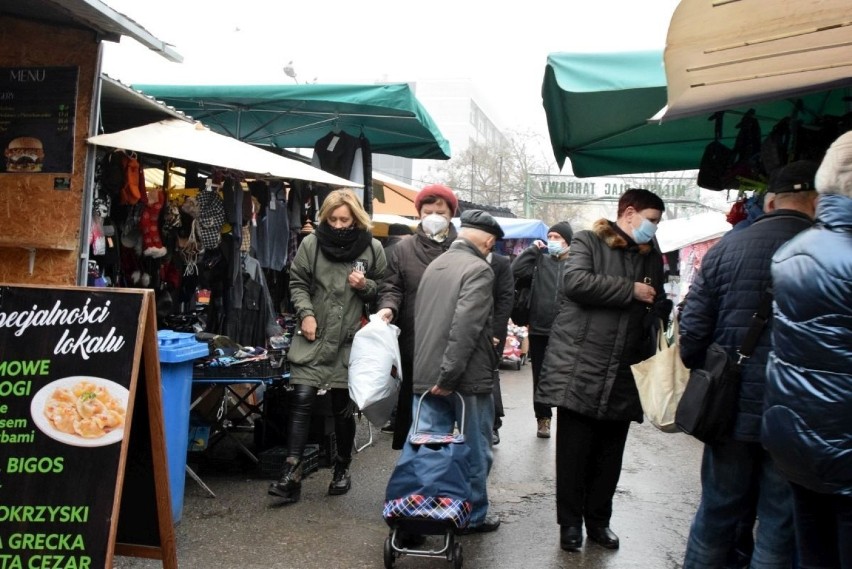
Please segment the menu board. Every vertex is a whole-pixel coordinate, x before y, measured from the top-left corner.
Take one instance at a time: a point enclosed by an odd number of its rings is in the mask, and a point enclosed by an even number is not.
[[[23,174],[48,173],[73,173],[74,134],[78,73],[78,67],[15,67],[11,68],[0,68],[0,148],[3,152],[3,159],[0,163],[0,172]]]
[[[140,316],[146,296],[99,289],[19,287],[0,287],[0,568],[60,567],[64,569],[89,569],[105,567],[110,558],[117,506],[117,492],[121,483],[133,410],[140,349]]]

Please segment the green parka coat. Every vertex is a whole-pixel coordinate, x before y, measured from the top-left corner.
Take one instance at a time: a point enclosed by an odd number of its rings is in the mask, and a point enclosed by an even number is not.
[[[312,343],[298,334],[293,337],[288,356],[292,383],[310,385],[319,389],[348,388],[348,366],[353,337],[361,326],[361,318],[365,313],[365,304],[376,299],[378,286],[386,269],[386,258],[381,243],[375,239],[356,259],[366,266],[366,287],[362,290],[356,290],[349,286],[347,279],[354,262],[330,260],[321,252],[315,235],[308,235],[301,243],[290,268],[290,294],[299,322],[307,316],[313,315],[317,322],[317,337]]]

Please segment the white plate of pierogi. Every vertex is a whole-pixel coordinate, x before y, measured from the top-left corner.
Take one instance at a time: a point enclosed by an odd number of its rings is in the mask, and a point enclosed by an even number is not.
[[[122,440],[125,432],[124,428],[128,419],[127,412],[129,393],[126,388],[112,381],[92,376],[70,376],[53,381],[41,388],[32,399],[30,409],[33,422],[46,435],[62,443],[80,447],[96,447],[110,445]]]

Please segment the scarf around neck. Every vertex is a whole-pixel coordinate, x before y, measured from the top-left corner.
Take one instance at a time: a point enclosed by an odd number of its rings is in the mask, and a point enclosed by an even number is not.
[[[356,259],[360,253],[370,246],[372,239],[372,235],[369,231],[355,227],[350,235],[345,238],[340,238],[327,223],[323,222],[315,228],[315,233],[319,247],[322,252],[329,260],[336,261],[352,261]]]

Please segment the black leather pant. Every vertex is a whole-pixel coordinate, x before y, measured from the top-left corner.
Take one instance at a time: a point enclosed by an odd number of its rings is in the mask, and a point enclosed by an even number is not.
[[[318,389],[312,386],[295,384],[289,399],[288,446],[288,457],[301,458],[310,432],[313,407],[317,397]],[[344,460],[350,460],[353,449],[356,425],[348,389],[332,389],[327,393],[330,398],[334,420],[337,456]]]

